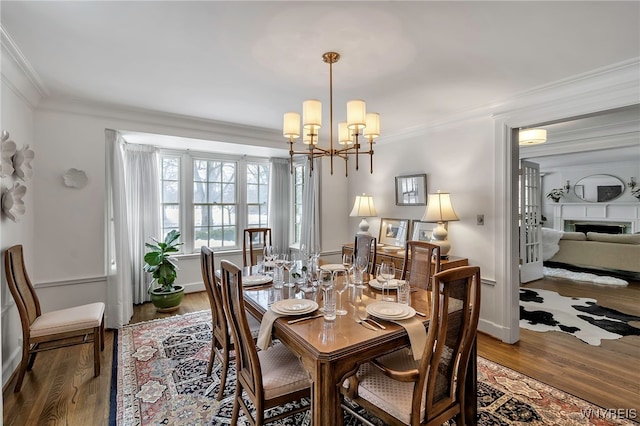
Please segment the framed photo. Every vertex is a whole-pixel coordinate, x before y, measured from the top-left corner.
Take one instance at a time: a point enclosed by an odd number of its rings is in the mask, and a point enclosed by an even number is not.
[[[427,174],[416,174],[414,175],[399,176],[395,177],[395,187],[396,205],[405,206],[426,205],[427,193]]]
[[[408,233],[409,219],[402,219],[382,218],[380,224],[380,230],[378,240],[378,242],[387,245],[398,246],[402,247],[405,245]]]
[[[412,220],[412,227],[411,240],[428,242],[431,240],[433,231],[436,227],[438,223],[426,222],[418,220]]]

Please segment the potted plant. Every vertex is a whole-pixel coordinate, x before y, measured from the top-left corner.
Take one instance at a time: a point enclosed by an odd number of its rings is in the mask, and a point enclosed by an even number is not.
[[[148,289],[152,301],[158,312],[171,312],[177,310],[184,296],[184,287],[179,285],[174,285],[177,275],[177,267],[176,260],[170,257],[171,253],[179,252],[178,246],[182,244],[178,240],[180,236],[180,232],[176,230],[172,230],[165,237],[163,243],[153,238],[154,244],[146,243],[145,245],[149,250],[144,257],[145,264],[144,271],[151,273],[153,278]]]
[[[557,203],[563,196],[564,198],[564,189],[560,188],[554,188],[545,196]]]

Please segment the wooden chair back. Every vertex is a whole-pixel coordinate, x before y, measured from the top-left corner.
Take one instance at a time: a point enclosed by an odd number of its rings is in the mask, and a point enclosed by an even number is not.
[[[367,272],[370,274],[375,274],[377,247],[377,239],[372,236],[364,234],[356,234],[354,242],[354,259],[360,256],[365,256],[368,260],[368,265]]]
[[[467,379],[472,380],[476,379],[472,377],[467,378],[467,365],[476,338],[480,306],[480,268],[475,266],[466,266],[443,271],[434,275],[432,293],[433,297],[431,321],[429,328],[427,348],[433,348],[433,350],[426,350],[420,363],[420,374],[413,393],[413,408],[412,417],[420,424],[420,409],[423,399],[426,384],[425,417],[423,424],[441,424],[455,415],[460,415],[464,418],[464,392]],[[460,308],[447,315],[451,304],[460,304]]]
[[[215,275],[214,252],[208,246],[201,246],[201,270],[204,284],[210,305],[212,324],[212,344],[210,356],[207,368],[207,376],[211,375],[215,356],[219,359],[222,365],[221,378],[221,385],[217,396],[218,400],[222,399],[227,374],[230,354],[229,355],[232,344],[228,329],[227,321],[224,313],[222,295],[220,285],[220,281]]]
[[[257,265],[258,256],[265,244],[272,245],[272,237],[271,228],[244,228],[243,243],[243,266],[246,267]]]
[[[236,370],[237,378],[253,403],[260,405],[264,399],[261,368],[255,344],[247,320],[243,296],[241,269],[231,262],[222,259],[221,264],[223,306],[230,324],[236,351]],[[263,411],[263,406],[255,406],[256,410]]]
[[[402,273],[400,279],[408,281],[411,286],[430,290],[433,275],[440,271],[440,246],[422,241],[417,241],[411,240],[406,242],[404,259]],[[434,265],[434,269],[432,273],[432,265]]]
[[[23,337],[24,341],[29,341],[29,329],[31,325],[41,314],[41,309],[39,300],[30,280],[24,263],[23,250],[23,245],[16,245],[6,250],[5,255],[5,270],[10,291],[16,303],[21,321]]]

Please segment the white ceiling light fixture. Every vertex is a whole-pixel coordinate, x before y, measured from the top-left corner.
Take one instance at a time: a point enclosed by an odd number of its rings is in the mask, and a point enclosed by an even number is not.
[[[378,113],[366,113],[366,106],[364,100],[351,100],[347,102],[347,122],[338,122],[338,144],[343,147],[334,149],[333,103],[333,66],[340,58],[340,54],[335,52],[325,52],[322,57],[324,62],[329,64],[330,69],[329,78],[329,88],[330,94],[329,101],[330,137],[328,150],[318,146],[318,137],[322,122],[322,109],[320,100],[306,100],[303,104],[303,143],[308,146],[306,151],[294,151],[293,146],[295,139],[300,137],[300,114],[295,112],[288,112],[284,114],[283,125],[283,136],[289,139],[291,172],[293,174],[293,156],[300,154],[307,155],[310,160],[321,157],[329,157],[331,165],[331,174],[333,174],[333,161],[334,157],[342,158],[345,162],[345,176],[348,176],[348,159],[351,154],[355,156],[355,169],[359,167],[358,159],[360,155],[370,155],[370,172],[373,173],[373,147],[374,139],[380,135],[380,118]],[[358,139],[361,134],[368,139],[369,145],[368,151],[362,149]],[[313,172],[313,160],[309,170]]]
[[[530,129],[524,129],[520,130],[519,135],[519,145],[524,146],[541,144],[546,142],[547,138],[547,132],[545,129],[535,128]]]

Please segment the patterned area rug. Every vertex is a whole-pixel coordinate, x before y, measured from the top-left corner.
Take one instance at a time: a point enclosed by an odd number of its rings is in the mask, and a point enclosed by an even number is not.
[[[124,425],[225,425],[230,423],[235,383],[235,369],[230,369],[222,402],[215,399],[220,383],[220,364],[216,363],[211,378],[205,375],[210,346],[211,326],[209,311],[203,311],[124,327],[118,331],[117,380],[112,385],[117,385],[117,407],[112,407],[111,424]],[[619,414],[608,411],[480,357],[478,363],[478,404],[480,425],[630,425],[637,423],[617,418]],[[274,423],[280,425],[310,425],[309,411]],[[357,412],[375,424],[382,425],[381,421],[356,406]],[[354,417],[345,413],[345,426],[362,424]],[[248,424],[241,415],[238,425]]]

